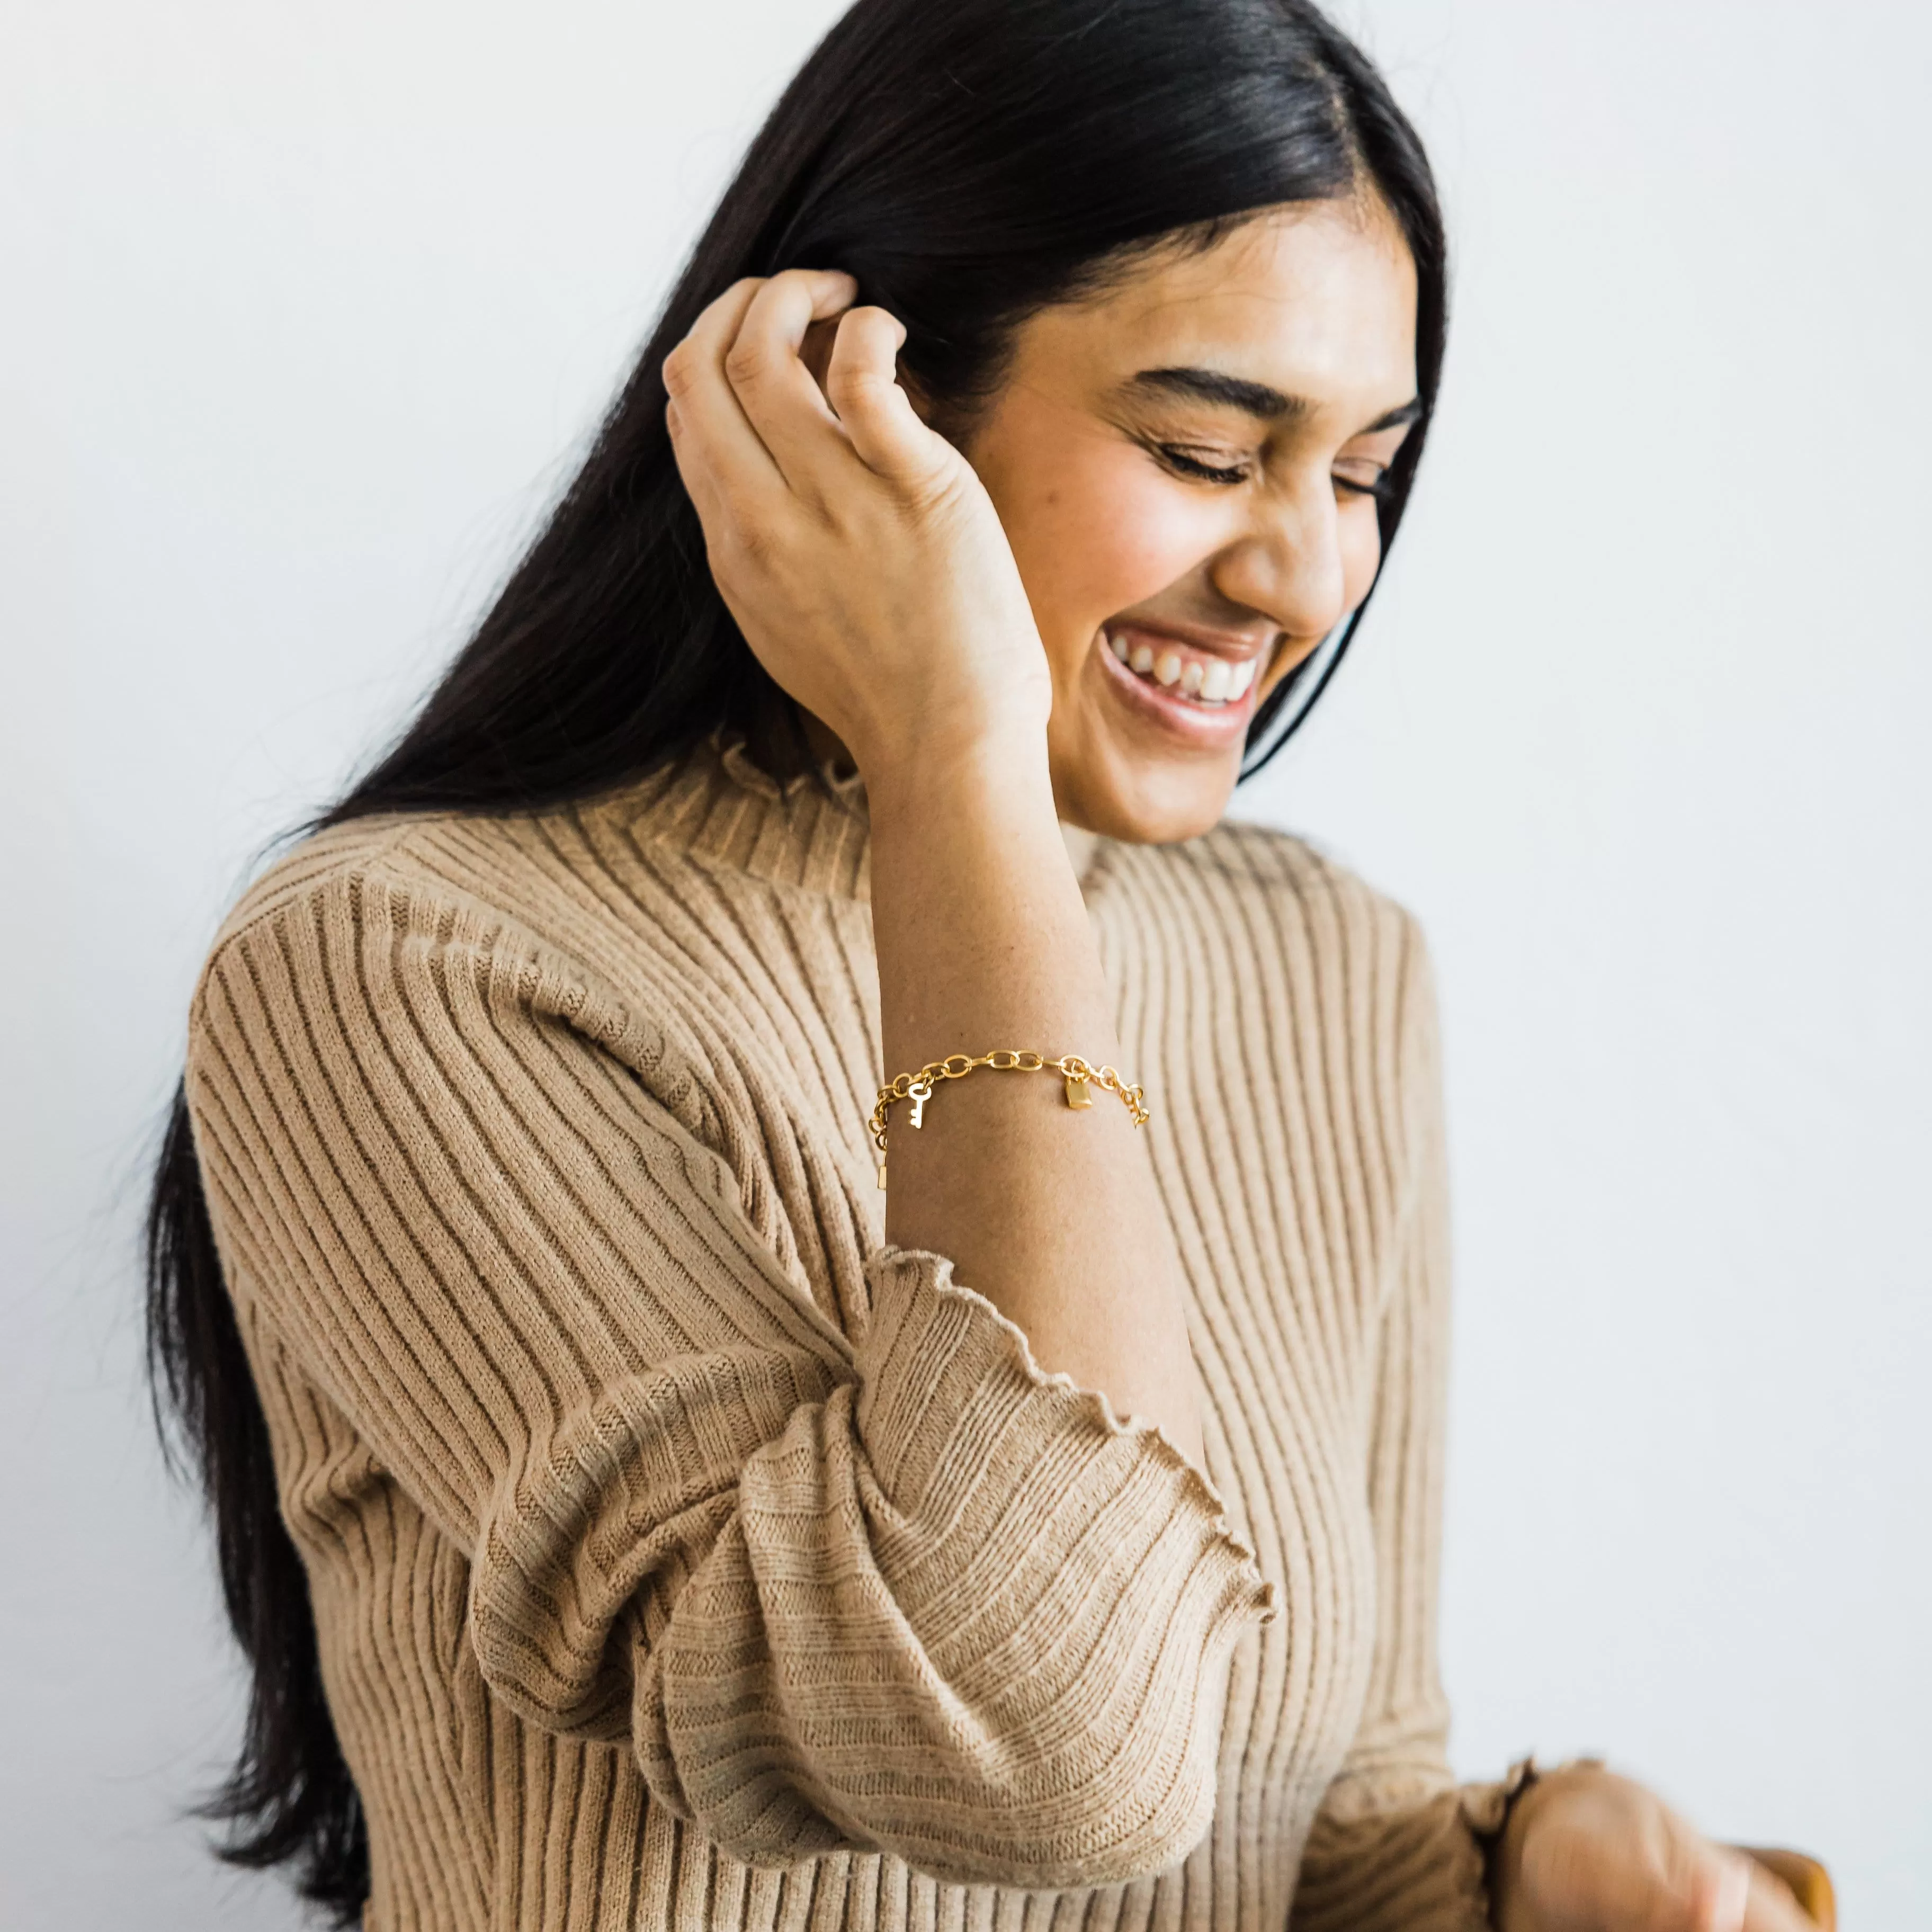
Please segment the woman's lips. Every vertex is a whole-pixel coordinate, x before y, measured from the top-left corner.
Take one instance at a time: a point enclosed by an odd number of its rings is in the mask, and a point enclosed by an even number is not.
[[[1106,625],[1096,640],[1109,680],[1138,714],[1198,746],[1221,746],[1244,736],[1266,651],[1211,650],[1160,632],[1122,622]]]

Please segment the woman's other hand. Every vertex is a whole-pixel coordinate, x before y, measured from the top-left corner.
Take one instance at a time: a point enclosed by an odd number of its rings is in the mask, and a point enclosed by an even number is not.
[[[1599,1768],[1577,1768],[1546,1775],[1518,1799],[1498,1852],[1495,1910],[1498,1932],[1816,1932],[1783,1883],[1741,1852],[1712,1844],[1642,1786]]]
[[[965,458],[921,420],[895,374],[904,328],[881,309],[852,307],[857,285],[844,273],[794,270],[736,284],[710,305],[664,364],[668,421],[679,469],[700,518],[718,587],[752,649],[778,683],[843,740],[869,782],[887,764],[930,754],[981,752],[989,741],[1008,740],[1043,760],[1051,687],[1046,657],[1012,552],[992,502]],[[800,356],[808,328],[838,316],[823,390]]]

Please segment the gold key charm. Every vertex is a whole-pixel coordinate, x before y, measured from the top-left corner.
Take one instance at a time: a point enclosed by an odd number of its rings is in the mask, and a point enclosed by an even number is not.
[[[923,1108],[932,1093],[931,1084],[923,1082],[915,1082],[908,1088],[908,1096],[911,1104],[910,1124],[915,1130],[922,1127]]]

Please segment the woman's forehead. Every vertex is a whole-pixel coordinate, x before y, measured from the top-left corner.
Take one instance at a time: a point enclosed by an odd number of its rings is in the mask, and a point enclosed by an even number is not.
[[[1099,292],[1044,311],[1023,327],[1016,343],[1016,375],[1023,366],[1028,378],[1129,382],[1146,369],[1204,367],[1300,395],[1384,388],[1414,391],[1416,271],[1400,230],[1381,205],[1350,200],[1268,212],[1245,223],[1206,248],[1151,250]]]

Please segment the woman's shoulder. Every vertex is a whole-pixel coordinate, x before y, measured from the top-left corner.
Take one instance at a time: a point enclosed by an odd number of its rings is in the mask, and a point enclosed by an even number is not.
[[[746,970],[746,953],[778,949],[811,982],[795,997],[805,1003],[849,980],[852,933],[865,922],[862,820],[837,798],[754,792],[722,769],[716,748],[707,746],[598,796],[521,812],[428,812],[356,818],[314,832],[280,853],[242,892],[218,932],[199,979],[190,1013],[190,1047],[206,1028],[211,996],[259,1002],[293,1024],[348,1000],[378,1012],[440,1003],[584,1032],[637,1068],[728,1060],[759,1025],[772,974]],[[768,916],[772,897],[785,899],[788,918]]]
[[[292,1042],[290,1078],[304,1067],[318,1079],[332,1050],[370,1060],[393,1052],[399,1039],[440,1065],[487,1064],[509,1078],[514,1061],[541,1043],[553,1056],[566,1034],[624,1065],[686,1126],[698,1132],[710,1118],[696,1074],[706,1058],[691,1023],[691,1004],[668,996],[653,956],[654,908],[622,895],[598,866],[600,850],[611,862],[620,830],[589,807],[518,816],[428,813],[355,820],[314,832],[278,856],[242,895],[217,934],[197,981],[188,1019],[190,1088],[206,1085],[241,1036]]]
[[[357,819],[308,832],[281,846],[230,904],[210,948],[211,957],[218,955],[249,931],[298,905],[311,902],[352,880],[364,878],[381,869],[389,855],[418,828],[415,818],[390,816]]]
[[[482,970],[506,963],[548,978],[580,979],[598,952],[600,930],[609,922],[596,890],[598,829],[583,808],[538,814],[494,814],[437,812],[358,818],[310,833],[279,854],[239,896],[216,934],[202,974],[201,986],[245,956],[278,956],[295,984],[329,970],[329,959],[357,956],[358,971],[380,974],[382,958],[406,952],[471,958]]]
[[[502,916],[511,910],[501,886],[520,866],[518,834],[509,818],[426,812],[358,818],[310,832],[282,849],[244,890],[224,917],[210,949],[211,964],[250,935],[290,919],[322,914],[330,908],[354,907],[373,886],[401,902],[483,902]]]

